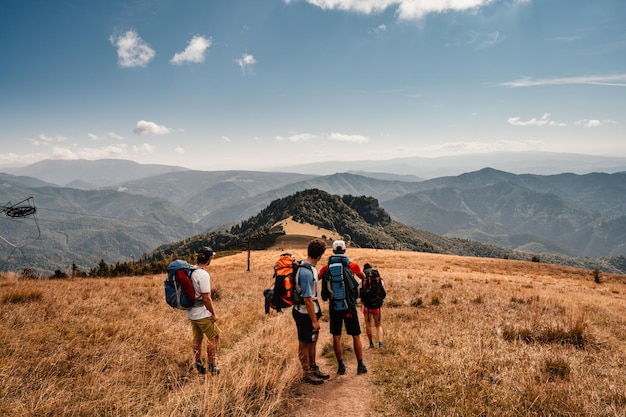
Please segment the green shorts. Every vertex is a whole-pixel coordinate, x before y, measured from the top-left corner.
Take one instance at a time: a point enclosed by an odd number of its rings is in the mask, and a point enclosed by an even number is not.
[[[217,324],[212,321],[210,317],[197,320],[190,320],[192,329],[193,337],[194,340],[202,340],[204,335],[206,335],[207,339],[211,340],[220,334],[221,331]]]

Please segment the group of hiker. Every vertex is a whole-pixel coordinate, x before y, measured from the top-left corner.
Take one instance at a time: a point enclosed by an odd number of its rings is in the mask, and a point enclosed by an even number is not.
[[[342,330],[344,326],[347,334],[352,337],[354,351],[357,361],[357,374],[367,373],[367,368],[363,361],[363,349],[360,336],[361,330],[356,303],[357,298],[361,298],[370,348],[374,347],[371,325],[373,320],[377,331],[378,348],[383,348],[383,332],[381,324],[382,304],[385,294],[382,280],[378,274],[369,264],[365,264],[363,270],[346,256],[346,243],[342,240],[333,241],[333,254],[329,257],[328,262],[317,271],[316,267],[322,258],[326,249],[325,241],[316,238],[307,245],[307,258],[302,262],[308,264],[308,268],[299,268],[295,278],[296,290],[300,290],[303,300],[302,304],[294,304],[292,313],[297,329],[299,346],[298,354],[304,374],[303,381],[310,384],[321,384],[331,376],[321,370],[316,361],[316,346],[319,335],[321,311],[319,305],[318,296],[329,303],[329,326],[333,341],[333,347],[337,363],[337,374],[342,375],[346,373],[341,340]],[[363,295],[367,289],[365,283],[374,276],[375,271],[383,294],[378,296],[379,302]],[[320,276],[322,277],[321,294],[318,293]],[[361,281],[357,282],[354,277],[358,277]],[[333,288],[335,282],[337,287]]]
[[[321,384],[331,376],[317,365],[316,355],[322,312],[318,298],[328,302],[330,332],[332,336],[334,352],[337,360],[337,375],[346,374],[341,341],[342,330],[344,326],[348,335],[352,337],[354,351],[357,361],[357,374],[368,373],[363,360],[363,348],[360,337],[361,331],[356,302],[357,297],[361,300],[370,348],[375,348],[372,322],[376,330],[377,347],[383,348],[383,330],[381,325],[382,305],[385,295],[384,284],[377,270],[368,263],[364,264],[363,270],[346,256],[346,243],[342,240],[334,241],[332,247],[333,253],[318,271],[317,266],[326,252],[326,242],[321,239],[313,239],[308,243],[306,259],[293,262],[294,268],[289,277],[292,287],[287,305],[293,305],[292,314],[297,329],[298,347],[298,357],[303,370],[303,381],[310,384]],[[211,296],[211,281],[209,273],[205,270],[215,253],[210,247],[201,247],[196,254],[196,266],[190,268],[188,274],[196,296],[192,306],[185,309],[192,328],[192,345],[197,373],[216,375],[220,374],[215,361],[219,339],[220,329],[217,323],[218,319]],[[203,337],[207,337],[207,366],[202,360]]]

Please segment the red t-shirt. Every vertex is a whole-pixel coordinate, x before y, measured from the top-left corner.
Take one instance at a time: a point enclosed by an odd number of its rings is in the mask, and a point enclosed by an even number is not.
[[[349,266],[351,270],[355,276],[358,276],[363,273],[360,267],[356,262],[350,261]],[[319,271],[319,277],[323,276],[324,273],[328,267],[328,264],[324,264]]]

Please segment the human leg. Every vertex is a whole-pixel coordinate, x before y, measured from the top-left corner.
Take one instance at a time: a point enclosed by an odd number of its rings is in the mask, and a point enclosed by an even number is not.
[[[219,370],[216,366],[217,349],[219,341],[219,335],[216,335],[215,337],[207,342],[207,354],[208,370],[213,374],[219,374]]]
[[[317,345],[318,337],[316,337],[314,343],[313,343],[309,352],[309,357],[310,369],[316,377],[323,379],[329,379],[330,375],[322,371],[320,367],[316,363],[316,359]]]
[[[361,330],[358,316],[356,308],[353,310],[348,312],[345,317],[346,332],[353,337],[353,345],[358,364],[357,367],[357,374],[367,373],[367,369],[363,362],[363,352],[361,340],[360,336]]]
[[[379,313],[373,316],[374,323],[376,330],[379,347],[381,347],[383,342],[383,330],[381,320],[382,316],[382,312],[379,308]]]
[[[202,338],[206,335],[207,341],[207,359],[209,371],[214,375],[219,373],[219,371],[216,367],[216,360],[219,337],[221,331],[219,327],[213,322],[211,318],[205,318],[193,321],[194,325],[194,351],[196,355],[196,367],[200,373],[206,373],[200,357],[201,353]]]
[[[373,343],[372,324],[372,316],[369,311],[368,307],[363,306],[363,311],[365,324],[366,328],[366,332],[368,339],[370,348],[374,347]]]
[[[303,370],[303,381],[312,384],[320,384],[324,382],[322,378],[316,376],[310,366],[315,363],[316,342],[317,338],[315,333],[313,333],[313,328],[312,323],[308,315],[299,312],[294,309],[292,311],[292,315],[296,324],[298,336],[298,357]]]
[[[334,351],[338,364],[338,373],[341,374],[345,373],[345,366],[343,363],[342,353],[341,336],[344,318],[344,313],[331,310],[329,315],[330,317],[329,323],[330,331],[333,337],[333,347]]]

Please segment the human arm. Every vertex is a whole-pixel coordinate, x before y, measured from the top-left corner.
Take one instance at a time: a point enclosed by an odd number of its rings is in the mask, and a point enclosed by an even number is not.
[[[311,320],[314,332],[314,333],[318,333],[320,329],[320,325],[317,319],[317,316],[315,310],[315,306],[312,297],[304,297],[304,304],[306,308],[308,314]]]
[[[202,300],[205,307],[211,314],[211,318],[213,322],[216,322],[218,318],[217,317],[215,313],[213,305],[211,295],[210,297],[210,292],[206,293],[202,293]]]

